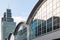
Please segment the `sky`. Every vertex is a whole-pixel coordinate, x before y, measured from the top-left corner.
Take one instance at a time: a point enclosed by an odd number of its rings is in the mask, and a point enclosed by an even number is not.
[[[3,15],[3,13],[7,10],[5,9],[9,9],[7,8],[11,9],[12,13],[12,18],[13,16],[14,20],[17,24],[21,21],[26,21],[28,17],[34,6],[37,2],[39,0],[0,0],[0,40],[1,40],[1,19]],[[19,21],[19,19],[20,19],[20,20]]]
[[[21,16],[28,17],[28,16],[35,4],[36,4],[37,0],[0,0],[0,14],[1,12],[0,16],[2,16],[4,12],[5,12],[7,8],[10,8],[12,11],[12,15],[15,16]]]

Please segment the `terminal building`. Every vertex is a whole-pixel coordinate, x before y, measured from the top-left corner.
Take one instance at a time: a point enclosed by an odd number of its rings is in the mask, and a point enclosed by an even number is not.
[[[2,34],[2,40],[7,40],[8,37],[10,33],[14,32],[14,30],[16,26],[16,24],[13,19],[11,13],[11,9],[7,9],[5,13],[4,11],[4,16],[2,17],[1,24],[2,32],[1,30]]]
[[[28,25],[24,22],[20,22],[16,27],[14,33],[13,32],[14,36],[14,40],[29,40],[29,35],[28,34],[29,30],[28,29]]]
[[[35,6],[34,7],[29,16],[27,20],[27,24],[29,24],[30,32],[30,40],[55,40],[59,39],[60,40],[60,0],[39,0]]]
[[[15,40],[60,40],[60,0],[39,0],[34,7],[31,12],[26,22],[27,23],[21,22],[19,23],[16,28],[14,32],[14,36]],[[27,28],[22,26],[25,26],[28,25]],[[21,31],[20,28],[22,27],[23,27]],[[26,36],[25,34],[26,32]],[[23,25],[24,24],[26,25]],[[26,29],[27,29],[27,30],[26,31]]]
[[[29,31],[28,26],[25,22],[22,22],[18,23],[18,24],[15,29],[14,32],[10,33],[7,39],[8,40],[29,40]]]

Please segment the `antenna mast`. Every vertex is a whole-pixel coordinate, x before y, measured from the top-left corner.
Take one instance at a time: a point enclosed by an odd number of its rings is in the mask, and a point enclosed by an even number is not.
[[[8,10],[10,7],[10,0],[8,0]]]

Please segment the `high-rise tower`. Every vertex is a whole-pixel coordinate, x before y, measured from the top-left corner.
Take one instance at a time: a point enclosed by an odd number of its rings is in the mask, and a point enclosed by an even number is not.
[[[7,9],[5,13],[4,11],[4,16],[3,16],[1,21],[2,33],[2,40],[7,40],[8,35],[12,32],[13,32],[16,26],[16,24],[13,19],[11,13],[11,9]]]

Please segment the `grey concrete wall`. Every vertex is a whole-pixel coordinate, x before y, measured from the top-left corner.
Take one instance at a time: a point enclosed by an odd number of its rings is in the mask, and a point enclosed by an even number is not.
[[[52,40],[58,38],[60,38],[60,30],[58,30],[58,31],[47,34],[43,36],[38,37],[32,40]]]

